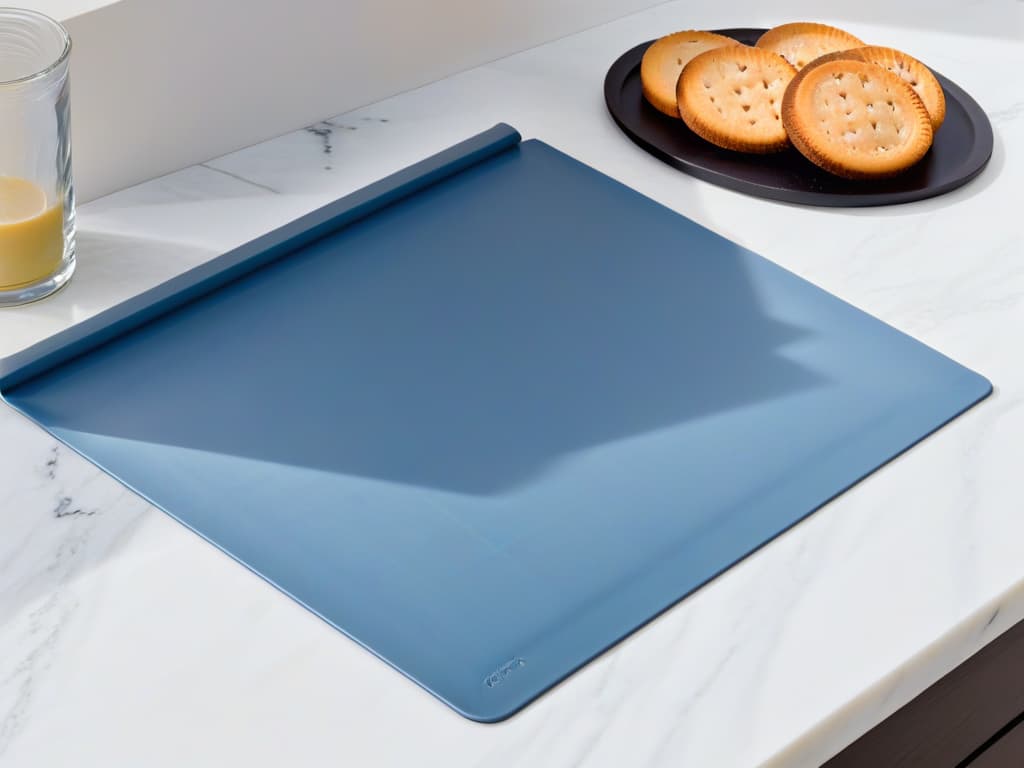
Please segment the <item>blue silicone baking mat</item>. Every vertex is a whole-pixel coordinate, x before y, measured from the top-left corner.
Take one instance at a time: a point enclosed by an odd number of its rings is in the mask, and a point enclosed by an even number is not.
[[[69,445],[465,715],[485,722],[505,718],[620,639],[990,393],[986,379],[794,275],[546,145],[500,126],[256,241],[6,363],[0,381],[6,400]]]

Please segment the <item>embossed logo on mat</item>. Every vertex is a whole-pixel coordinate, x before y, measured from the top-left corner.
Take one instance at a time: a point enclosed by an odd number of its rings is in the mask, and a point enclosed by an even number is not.
[[[511,674],[520,668],[526,665],[526,661],[522,657],[516,656],[505,662],[483,680],[485,684],[488,688],[494,688],[504,683]]]

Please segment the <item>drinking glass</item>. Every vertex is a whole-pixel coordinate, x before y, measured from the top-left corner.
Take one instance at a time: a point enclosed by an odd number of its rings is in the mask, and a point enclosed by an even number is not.
[[[71,39],[60,23],[35,11],[0,7],[0,306],[20,304],[46,297],[66,284],[75,269],[75,204],[71,166],[68,75]]]

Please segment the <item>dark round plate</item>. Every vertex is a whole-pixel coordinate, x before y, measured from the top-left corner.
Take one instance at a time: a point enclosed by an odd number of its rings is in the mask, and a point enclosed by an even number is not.
[[[959,86],[936,72],[947,99],[947,115],[928,154],[918,164],[895,178],[878,181],[848,181],[822,171],[793,149],[773,155],[749,155],[721,149],[693,134],[683,123],[660,113],[643,99],[639,70],[643,53],[652,40],[628,50],[611,67],[605,79],[605,101],[612,116],[625,134],[646,151],[687,173],[720,186],[764,198],[809,205],[847,207],[883,205],[910,202],[942,194],[963,185],[978,175],[987,163],[993,150],[993,133],[988,118],[979,105]],[[765,29],[738,28],[715,31],[752,46]]]

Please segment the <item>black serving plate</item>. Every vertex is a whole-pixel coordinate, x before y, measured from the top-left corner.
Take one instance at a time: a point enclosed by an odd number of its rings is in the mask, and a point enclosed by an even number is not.
[[[874,206],[909,202],[940,195],[963,185],[978,175],[988,162],[993,148],[992,126],[983,110],[964,90],[938,72],[934,73],[945,91],[947,114],[927,155],[915,166],[891,180],[852,181],[833,176],[813,165],[792,148],[774,155],[751,155],[720,149],[691,132],[681,120],[673,119],[659,112],[643,99],[639,65],[650,40],[627,51],[610,67],[605,80],[605,101],[612,116],[626,135],[647,152],[687,173],[720,186],[764,198],[809,205],[840,207]],[[765,30],[749,28],[715,30],[743,43],[753,45]]]

